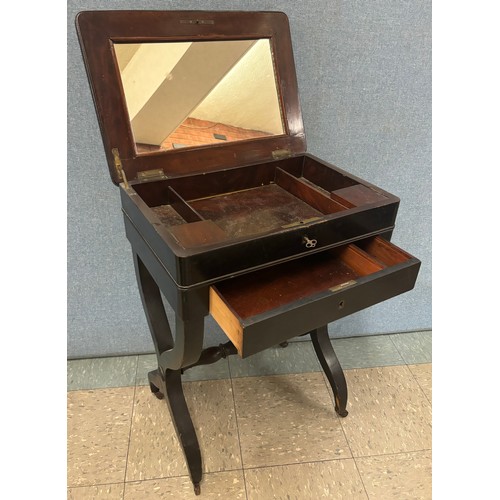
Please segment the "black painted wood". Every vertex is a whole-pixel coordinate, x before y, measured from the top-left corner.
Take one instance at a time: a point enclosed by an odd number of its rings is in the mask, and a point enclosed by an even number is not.
[[[166,370],[162,376],[162,370],[155,370],[148,374],[151,390],[156,397],[160,399],[165,398],[172,420],[178,438],[185,457],[191,479],[193,483],[195,494],[199,495],[201,491],[200,485],[202,477],[202,461],[200,448],[196,433],[182,389],[181,374],[181,370]]]
[[[227,358],[229,355],[233,355],[237,354],[237,349],[231,341],[226,342],[226,343],[204,349],[202,352],[198,361],[181,369],[181,373],[183,373],[187,370],[194,367],[202,365],[209,365],[214,363],[218,361],[223,358]]]
[[[329,382],[333,392],[335,401],[335,410],[341,417],[345,417],[349,414],[346,409],[348,398],[348,389],[343,371],[329,339],[327,326],[324,326],[311,332],[310,333],[313,346],[321,366]]]

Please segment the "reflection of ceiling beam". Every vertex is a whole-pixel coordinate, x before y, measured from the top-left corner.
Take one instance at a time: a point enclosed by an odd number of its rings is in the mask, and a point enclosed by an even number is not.
[[[151,97],[135,116],[132,120],[132,126],[135,142],[149,144],[160,145],[167,136],[171,134],[209,93],[255,42],[254,40],[240,40],[242,41],[193,43]]]
[[[283,134],[283,128],[279,99],[274,71],[269,39],[259,39],[240,61],[224,78],[190,116],[192,118],[222,123],[244,129],[261,131],[271,134]]]
[[[164,43],[140,44],[116,44],[115,49],[123,83],[130,121],[132,120],[159,87],[188,49],[191,43],[189,42],[169,44]]]
[[[114,47],[117,60],[120,72],[123,79],[123,73],[127,65],[137,52],[141,46],[141,44],[131,44],[128,43],[124,44],[115,44]]]

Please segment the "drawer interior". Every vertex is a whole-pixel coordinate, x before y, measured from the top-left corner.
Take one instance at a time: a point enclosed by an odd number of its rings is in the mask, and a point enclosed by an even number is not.
[[[291,305],[318,294],[339,289],[347,285],[352,285],[361,277],[368,276],[391,266],[409,261],[413,257],[380,237],[375,237],[356,244],[351,244],[329,250],[217,283],[210,290],[210,310],[211,314],[235,345],[241,347],[244,321],[276,309],[285,309]]]

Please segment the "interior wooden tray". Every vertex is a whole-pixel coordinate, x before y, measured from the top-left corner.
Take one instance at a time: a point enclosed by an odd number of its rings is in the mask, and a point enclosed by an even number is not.
[[[382,300],[402,292],[397,286],[378,295],[370,293],[364,299],[356,298],[337,297],[373,279],[383,279],[402,267],[419,265],[419,261],[394,245],[379,237],[375,237],[355,245],[351,244],[340,247],[218,283],[210,288],[210,313],[235,345],[241,355],[248,355],[287,339],[311,330],[316,320],[314,301],[335,298],[326,310],[330,315],[326,323]],[[269,319],[289,314],[295,310],[300,310],[301,317],[295,318],[292,313],[284,339],[272,329],[265,326]],[[256,335],[260,339],[247,339],[247,335]],[[413,287],[411,280],[404,285]],[[307,309],[306,304],[312,305],[312,309]]]
[[[136,184],[133,187],[182,247],[188,248],[238,239],[245,239],[314,221],[339,212],[347,212],[357,207],[387,202],[386,195],[308,157],[301,156],[273,162],[150,183]]]

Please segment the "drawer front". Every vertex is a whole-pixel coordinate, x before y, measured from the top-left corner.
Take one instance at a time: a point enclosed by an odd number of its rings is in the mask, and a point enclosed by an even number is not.
[[[179,259],[179,285],[188,286],[213,280],[222,277],[245,272],[251,269],[269,265],[271,263],[304,256],[331,247],[377,234],[387,233],[393,229],[397,211],[397,204],[392,204],[361,211],[349,215],[337,217],[333,219],[312,224],[306,227],[289,230],[271,235],[233,244],[229,246],[190,255]],[[316,242],[313,246],[307,246],[308,239]]]
[[[376,237],[356,244],[352,244],[262,271],[219,283],[210,288],[210,313],[235,345],[241,357],[246,357],[291,338],[305,333],[360,310],[410,290],[414,287],[420,266],[420,261],[380,237]]]

